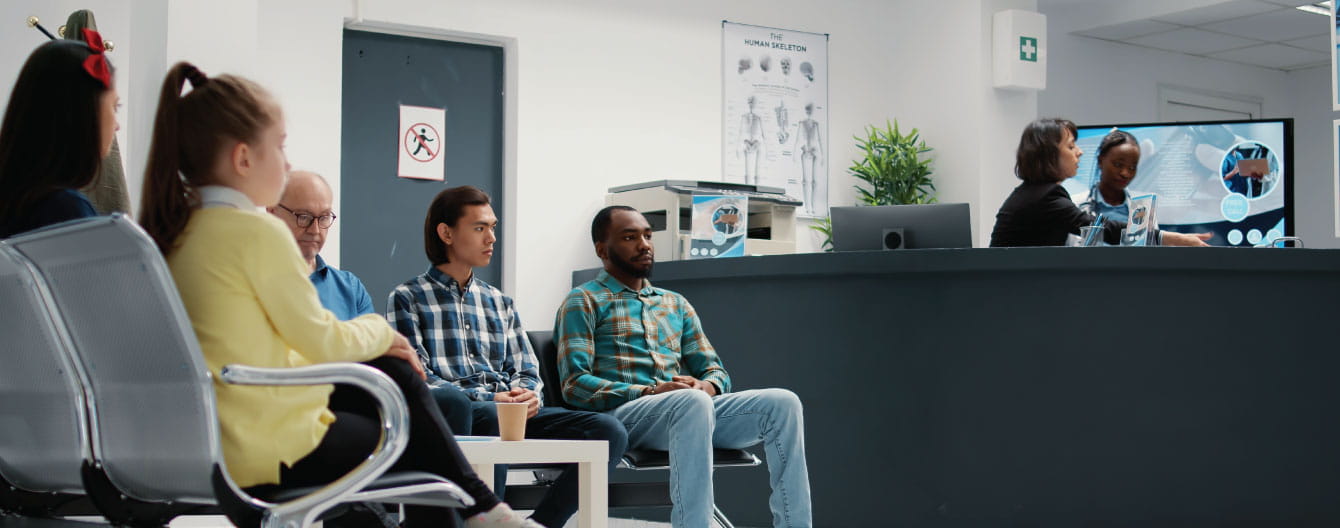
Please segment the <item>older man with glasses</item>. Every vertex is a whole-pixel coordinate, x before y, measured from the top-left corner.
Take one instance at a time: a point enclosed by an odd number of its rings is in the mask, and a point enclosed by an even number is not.
[[[352,273],[328,266],[319,254],[323,247],[328,233],[336,218],[332,208],[333,196],[329,186],[319,174],[307,171],[294,171],[290,175],[283,195],[277,205],[268,207],[267,211],[284,221],[292,231],[301,253],[311,271],[309,278],[316,288],[322,304],[342,320],[348,320],[363,314],[375,312],[370,296],[362,282]]]
[[[302,255],[311,271],[309,278],[316,288],[321,304],[343,321],[375,311],[370,296],[362,282],[353,273],[328,266],[319,254],[323,247],[329,230],[337,217],[332,209],[333,193],[324,178],[315,172],[294,170],[290,175],[283,195],[278,204],[267,208],[268,212],[281,219],[291,230]],[[326,528],[380,527],[387,528],[398,526],[398,521],[383,506],[376,504],[356,504],[349,512],[325,522]]]

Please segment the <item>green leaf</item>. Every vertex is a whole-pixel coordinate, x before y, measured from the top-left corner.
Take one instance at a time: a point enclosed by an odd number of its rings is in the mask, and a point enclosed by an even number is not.
[[[827,252],[833,252],[832,239],[832,226],[831,217],[825,217],[816,221],[816,224],[809,226],[812,229],[826,236],[825,239],[821,244],[820,249]]]
[[[922,156],[932,151],[920,138],[919,130],[915,128],[904,134],[897,121],[886,121],[886,127],[867,126],[864,137],[853,136],[857,146],[864,154],[862,159],[855,160],[848,172],[866,184],[856,184],[860,202],[870,205],[884,205],[934,202],[934,186],[930,178],[932,158]]]

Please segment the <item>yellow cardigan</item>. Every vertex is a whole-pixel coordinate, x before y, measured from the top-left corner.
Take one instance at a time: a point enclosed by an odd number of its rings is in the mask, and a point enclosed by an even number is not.
[[[196,210],[167,260],[209,367],[214,374],[224,457],[231,477],[242,487],[279,483],[280,463],[290,466],[311,452],[320,442],[335,417],[327,408],[332,386],[280,387],[234,386],[218,381],[220,367],[233,363],[267,367],[288,367],[335,361],[365,361],[382,355],[390,345],[394,331],[380,315],[368,314],[344,323],[322,307],[292,235],[279,219],[257,211],[221,207]]]

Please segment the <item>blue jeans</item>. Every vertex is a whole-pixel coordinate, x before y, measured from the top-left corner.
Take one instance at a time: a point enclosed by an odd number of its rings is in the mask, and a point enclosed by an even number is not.
[[[670,490],[672,503],[672,525],[678,528],[699,528],[711,525],[713,499],[712,470],[712,448],[744,448],[763,442],[772,491],[769,502],[775,527],[810,527],[812,523],[809,482],[805,456],[802,405],[796,394],[784,389],[759,389],[710,397],[701,390],[684,389],[658,395],[642,397],[606,412],[620,420],[627,429],[630,447],[670,451]]]
[[[627,447],[627,433],[617,419],[600,413],[545,406],[526,422],[526,438],[545,439],[606,440],[609,448],[609,469],[615,467]],[[498,435],[496,408],[492,401],[472,401],[461,391],[453,386],[433,387],[432,392],[456,434]],[[532,513],[530,518],[548,527],[561,527],[577,511],[579,475],[575,464],[563,464],[563,470]],[[504,493],[507,477],[507,465],[496,465],[495,470],[494,489],[500,500],[506,500]],[[456,424],[462,425],[463,430],[456,431]]]

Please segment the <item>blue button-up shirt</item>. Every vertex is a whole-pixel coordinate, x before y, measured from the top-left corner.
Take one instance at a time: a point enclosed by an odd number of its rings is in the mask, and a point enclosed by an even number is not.
[[[475,401],[491,401],[495,393],[517,388],[530,389],[542,398],[538,362],[527,339],[512,300],[495,287],[473,277],[462,287],[455,279],[435,268],[430,268],[427,272],[396,287],[390,295],[386,312],[386,319],[415,346],[428,373],[429,386],[453,383]]]
[[[364,285],[353,273],[328,266],[318,254],[315,269],[308,277],[316,288],[321,304],[336,315],[341,320],[349,320],[362,315],[376,312],[370,297]]]

